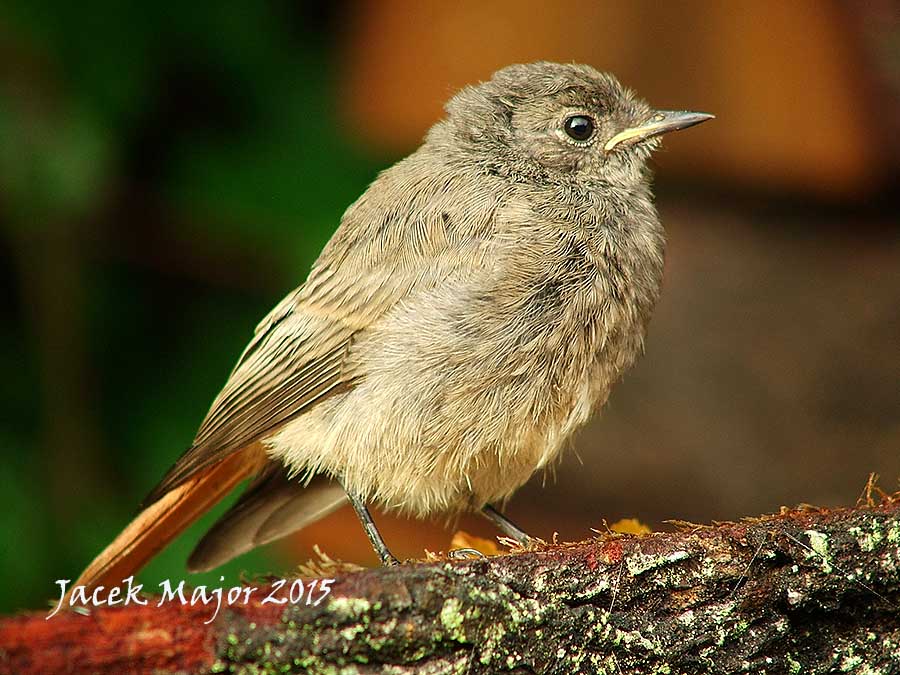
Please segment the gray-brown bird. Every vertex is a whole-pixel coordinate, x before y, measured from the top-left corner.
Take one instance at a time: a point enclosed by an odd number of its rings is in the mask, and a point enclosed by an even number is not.
[[[446,104],[446,117],[431,128],[419,150],[382,173],[348,210],[302,286],[291,293],[262,321],[201,426],[193,444],[149,495],[146,508],[85,571],[76,584],[120,583],[246,477],[256,476],[239,500],[203,538],[189,559],[189,570],[208,570],[250,549],[304,527],[350,500],[383,562],[396,562],[373,524],[365,505],[418,516],[480,509],[507,534],[525,542],[527,536],[492,508],[558,456],[567,438],[607,399],[610,389],[641,352],[648,320],[660,292],[665,236],[652,202],[646,161],[663,134],[711,119],[707,113],[655,111],[612,78],[586,65],[542,63],[504,67],[487,82],[465,88]]]

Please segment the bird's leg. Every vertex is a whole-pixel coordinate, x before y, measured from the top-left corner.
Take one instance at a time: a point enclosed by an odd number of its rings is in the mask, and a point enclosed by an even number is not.
[[[514,539],[522,546],[527,546],[538,541],[536,538],[530,536],[497,510],[491,504],[486,504],[481,508],[481,513],[488,519],[496,525],[498,529],[506,535]]]
[[[387,547],[384,540],[378,531],[374,522],[364,502],[345,487],[344,489],[350,502],[354,509],[375,551],[379,556],[383,565],[388,566],[396,565],[400,564],[398,559],[393,556]]]

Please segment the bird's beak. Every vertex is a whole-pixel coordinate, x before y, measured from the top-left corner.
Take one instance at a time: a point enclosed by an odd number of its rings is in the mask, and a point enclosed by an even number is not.
[[[626,129],[612,137],[603,147],[606,152],[610,151],[622,142],[635,139],[642,140],[670,132],[687,128],[714,118],[711,114],[687,111],[656,111],[646,123],[638,126]]]

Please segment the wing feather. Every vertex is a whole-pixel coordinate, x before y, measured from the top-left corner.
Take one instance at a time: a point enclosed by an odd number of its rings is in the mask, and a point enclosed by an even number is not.
[[[487,190],[485,198],[464,203],[452,199],[459,176],[453,175],[437,180],[423,169],[412,167],[412,173],[423,177],[422,184],[410,184],[400,166],[414,160],[415,155],[379,177],[380,190],[370,190],[347,211],[339,228],[314,265],[307,282],[284,298],[262,321],[200,427],[194,442],[144,502],[152,503],[202,469],[259,440],[325,398],[353,386],[364,373],[348,372],[347,360],[354,338],[408,294],[440,284],[451,274],[464,274],[468,268],[485,264],[484,238],[490,236],[495,210],[503,196]],[[385,196],[383,200],[370,199],[372,192]]]
[[[293,344],[289,336],[282,335],[291,328],[279,322],[274,324],[252,352],[238,364],[222,391],[213,403],[191,447],[176,463],[144,502],[152,503],[202,469],[218,462],[231,453],[257,441],[327,395],[353,383],[342,375],[343,362],[352,340],[353,329],[336,330],[325,340],[307,339],[300,345]]]

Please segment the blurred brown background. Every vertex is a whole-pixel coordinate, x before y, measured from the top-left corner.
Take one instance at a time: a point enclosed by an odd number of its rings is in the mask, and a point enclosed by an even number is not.
[[[4,373],[0,533],[7,545],[0,573],[21,583],[0,592],[3,609],[36,604],[53,595],[53,579],[72,578],[133,514],[138,501],[184,448],[259,318],[303,277],[344,210],[381,168],[414,149],[453,91],[510,63],[541,59],[585,62],[611,72],[658,107],[710,110],[718,120],[669,139],[654,161],[659,210],[670,236],[665,285],[642,360],[566,455],[554,478],[535,477],[508,505],[507,514],[537,536],[579,539],[608,522],[633,515],[657,527],[670,518],[704,521],[753,515],[802,502],[852,505],[873,470],[892,491],[900,477],[900,203],[900,13],[890,0],[854,4],[833,2],[424,3],[389,0],[377,2],[196,4],[176,12],[153,6],[124,9],[111,2],[76,9],[53,3],[15,3],[0,11],[0,208],[4,293],[0,359]],[[280,571],[309,556],[314,542],[332,556],[373,564],[374,557],[351,510],[345,509],[283,544],[243,558],[224,570]],[[401,557],[447,548],[454,527],[376,516],[389,543]],[[147,583],[184,576],[183,561],[209,518],[173,545],[143,576]],[[483,536],[495,535],[486,522],[466,518],[460,526]]]

